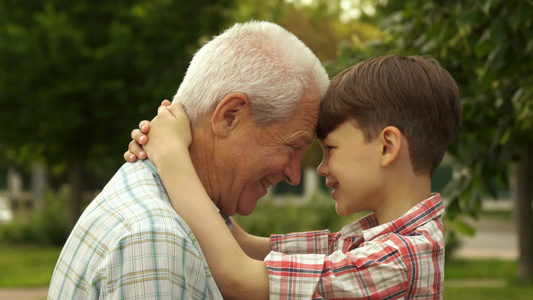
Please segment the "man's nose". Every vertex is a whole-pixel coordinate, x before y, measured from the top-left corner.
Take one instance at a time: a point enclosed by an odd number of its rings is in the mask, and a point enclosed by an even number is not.
[[[301,181],[301,155],[300,155],[296,157],[291,157],[287,166],[284,170],[283,174],[284,176],[284,180],[291,185],[298,185]]]

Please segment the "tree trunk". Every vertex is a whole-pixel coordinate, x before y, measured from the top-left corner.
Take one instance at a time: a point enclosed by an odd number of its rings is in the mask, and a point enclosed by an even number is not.
[[[72,228],[73,228],[79,218],[81,214],[82,190],[83,190],[82,169],[82,163],[79,159],[74,159],[71,163],[69,169],[70,200],[70,224]]]
[[[533,277],[533,210],[532,206],[533,192],[532,184],[533,182],[533,142],[529,142],[523,151],[521,156],[521,160],[518,166],[517,173],[517,189],[516,194],[519,237],[519,247],[520,251],[519,268],[519,278],[523,281],[530,281]]]

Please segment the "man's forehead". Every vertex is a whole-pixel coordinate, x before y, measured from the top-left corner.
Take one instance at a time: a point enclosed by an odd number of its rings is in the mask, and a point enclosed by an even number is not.
[[[278,124],[277,128],[281,138],[285,140],[286,143],[295,144],[302,146],[308,145],[312,143],[315,137],[316,127],[317,122],[313,115],[308,115],[304,117],[300,114],[295,116],[290,117],[288,121],[284,122]]]
[[[310,109],[306,110],[302,110],[295,116],[294,116],[293,120],[296,124],[295,131],[299,133],[299,135],[308,140],[313,140],[314,138],[318,122],[318,113],[315,114],[314,109]]]
[[[314,139],[317,126],[320,106],[320,95],[316,89],[308,89],[303,95],[297,106],[289,116],[284,129],[288,133],[296,140],[303,143],[312,143]]]

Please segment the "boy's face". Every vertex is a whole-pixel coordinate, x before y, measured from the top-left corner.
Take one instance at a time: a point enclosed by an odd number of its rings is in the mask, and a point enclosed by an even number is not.
[[[320,141],[324,152],[322,161],[317,170],[319,174],[327,178],[327,186],[333,189],[332,197],[336,202],[336,211],[341,216],[346,216],[350,214],[366,210],[372,210],[379,205],[379,199],[383,199],[380,194],[383,184],[381,173],[381,156],[382,146],[377,137],[367,144],[363,132],[356,127],[353,120],[348,120],[327,135],[325,139]]]

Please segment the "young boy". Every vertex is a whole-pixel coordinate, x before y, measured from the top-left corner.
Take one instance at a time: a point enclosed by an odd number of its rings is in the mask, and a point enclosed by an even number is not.
[[[332,81],[321,107],[317,133],[325,154],[317,172],[327,178],[327,186],[333,189],[332,197],[336,202],[337,213],[341,216],[367,210],[373,213],[345,227],[338,233],[323,231],[273,235],[269,239],[250,236],[237,226],[230,232],[203,188],[187,155],[190,137],[188,120],[180,105],[161,107],[157,117],[150,124],[149,142],[144,148],[158,169],[174,207],[192,229],[202,248],[217,284],[225,298],[256,299],[360,299],[441,299],[443,295],[444,263],[444,245],[442,221],[443,205],[439,194],[431,194],[431,176],[442,160],[446,147],[459,127],[461,116],[458,87],[451,77],[434,59],[417,56],[406,57],[391,55],[367,60],[340,73]]]

